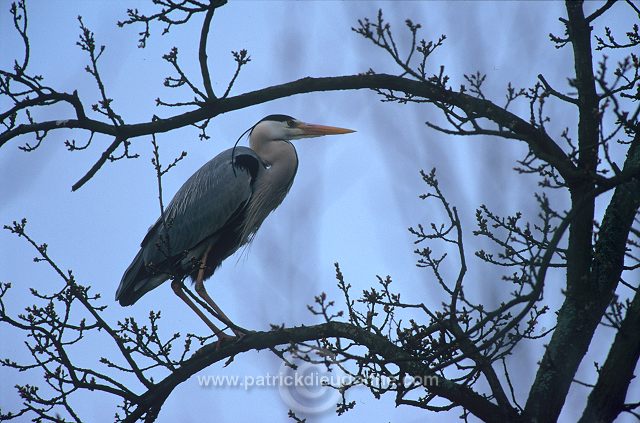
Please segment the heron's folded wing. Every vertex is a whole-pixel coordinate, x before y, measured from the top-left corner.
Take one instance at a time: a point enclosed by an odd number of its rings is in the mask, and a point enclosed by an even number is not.
[[[245,147],[237,147],[234,154],[233,149],[226,150],[204,165],[184,183],[165,210],[165,223],[161,217],[150,230],[142,242],[143,256],[145,264],[153,263],[157,264],[191,249],[205,239],[215,235],[237,213],[245,207],[252,194],[252,183],[256,171],[246,164],[255,164],[255,170],[261,164],[260,159],[252,150]],[[236,165],[232,167],[232,159]]]

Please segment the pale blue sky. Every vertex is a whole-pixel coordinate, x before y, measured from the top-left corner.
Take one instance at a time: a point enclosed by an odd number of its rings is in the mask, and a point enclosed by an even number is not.
[[[332,265],[337,260],[356,294],[375,283],[375,275],[390,275],[405,299],[436,307],[443,298],[430,274],[416,268],[409,226],[441,220],[443,216],[416,197],[425,190],[417,171],[437,167],[443,189],[459,208],[467,232],[472,232],[476,207],[486,203],[505,215],[523,209],[533,219],[535,179],[516,176],[511,169],[527,150],[523,144],[486,138],[454,139],[427,129],[424,120],[442,121],[434,107],[381,104],[372,91],[306,94],[218,116],[209,124],[209,141],[201,142],[192,127],[157,136],[165,164],[185,149],[189,156],[164,178],[166,201],[197,168],[230,145],[248,127],[267,114],[285,113],[306,121],[349,127],[359,131],[351,136],[303,140],[296,143],[301,167],[286,201],[268,218],[247,253],[230,257],[206,286],[227,314],[243,327],[267,330],[269,323],[308,324],[319,322],[305,308],[321,290],[340,303]],[[570,49],[555,50],[546,35],[563,31],[557,17],[565,13],[561,2],[313,2],[237,1],[216,11],[209,40],[209,57],[215,91],[222,92],[235,67],[229,51],[246,48],[253,59],[240,75],[232,95],[304,77],[352,74],[368,70],[398,72],[383,52],[350,30],[363,17],[374,18],[380,7],[396,30],[400,46],[405,45],[404,18],[423,24],[422,36],[432,40],[445,33],[448,41],[430,60],[433,73],[444,63],[455,87],[463,82],[462,73],[488,72],[487,92],[502,105],[507,80],[518,86],[531,86],[541,72],[552,85],[564,88],[572,70]],[[16,148],[28,138],[13,141],[0,150],[0,219],[3,224],[26,216],[30,235],[50,245],[49,252],[63,268],[73,269],[79,281],[102,293],[111,323],[130,315],[143,319],[150,309],[162,309],[165,333],[207,332],[206,327],[173,294],[167,285],[157,289],[130,308],[122,308],[112,300],[121,275],[134,256],[147,229],[159,213],[149,137],[133,139],[132,149],[141,159],[108,163],[88,184],[73,194],[70,188],[112,140],[97,136],[89,150],[69,154],[62,143],[73,137],[80,145],[88,135],[81,132],[52,132],[37,152],[26,154]],[[169,36],[161,37],[157,26],[146,50],[136,48],[138,27],[116,28],[115,23],[132,4],[144,11],[144,2],[95,2],[29,1],[32,72],[44,74],[45,82],[64,92],[77,89],[87,105],[97,100],[95,84],[83,69],[88,60],[75,44],[79,33],[77,15],[95,32],[97,43],[108,45],[99,66],[114,108],[129,123],[148,121],[152,115],[169,116],[177,111],[155,108],[154,99],[183,100],[194,97],[187,91],[167,91],[161,81],[172,71],[160,56],[176,45],[184,71],[200,82],[197,57],[200,17],[194,25],[173,28]],[[157,421],[197,421],[213,415],[217,421],[286,421],[286,406],[275,389],[203,389],[190,379],[173,392]],[[13,281],[8,307],[16,313],[31,302],[27,287],[60,287],[60,282],[45,265],[32,263],[33,251],[23,241],[3,231],[0,235],[0,281]],[[352,390],[358,405],[338,421],[425,421],[425,412],[407,407],[395,408],[391,396],[378,402],[362,389]],[[469,236],[467,251],[472,269],[480,270],[468,277],[468,290],[488,304],[505,297],[505,290],[497,272],[478,267],[472,251],[488,246]],[[215,365],[201,374],[258,375],[278,372],[279,360],[264,350],[238,356],[230,367]],[[542,350],[540,344],[523,344],[515,361],[518,398],[523,403]],[[22,52],[4,0],[0,6],[0,67],[5,68]],[[6,412],[18,399],[12,385],[37,380],[42,376],[1,370],[0,407]],[[77,404],[87,421],[105,421],[115,410],[108,397]],[[0,356],[25,357],[22,335],[0,325]],[[562,417],[571,422],[581,410],[586,390],[575,386]],[[98,340],[77,350],[80,360],[89,364],[111,347]],[[554,134],[575,121],[551,103],[547,111],[558,118]],[[66,108],[38,109],[37,119],[61,119],[70,114]],[[559,302],[560,279],[549,282],[546,300],[551,306]],[[595,344],[583,364],[584,372],[607,351]],[[624,12],[614,6],[610,22],[626,23]],[[332,412],[312,416],[311,421],[334,421]],[[450,421],[456,414],[427,417]],[[450,261],[450,272],[457,272],[455,260]]]

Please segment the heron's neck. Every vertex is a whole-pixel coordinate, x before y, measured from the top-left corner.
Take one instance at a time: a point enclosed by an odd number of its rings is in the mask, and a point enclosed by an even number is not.
[[[295,149],[289,142],[281,141],[269,141],[267,142],[251,142],[251,147],[264,163],[266,168],[262,169],[254,181],[253,193],[247,207],[245,222],[242,229],[241,238],[244,242],[248,242],[269,213],[275,209],[282,202],[290,188],[297,170],[298,161]]]
[[[286,141],[272,140],[270,141],[254,142],[250,142],[250,146],[265,163],[269,166],[279,166],[288,163],[297,163],[297,156],[294,148],[292,144]]]
[[[268,167],[268,173],[282,180],[291,180],[295,175],[298,164],[297,154],[292,144],[286,141],[267,141],[269,142],[251,143],[251,147]]]

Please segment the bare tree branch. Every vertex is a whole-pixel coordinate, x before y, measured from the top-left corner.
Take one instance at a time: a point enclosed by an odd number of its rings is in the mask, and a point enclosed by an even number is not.
[[[444,123],[428,120],[425,125],[449,136],[482,135],[525,142],[528,151],[513,171],[536,177],[541,191],[533,194],[536,212],[532,218],[519,211],[504,214],[483,204],[476,207],[474,235],[491,246],[474,251],[479,264],[502,273],[497,281],[487,281],[485,272],[469,273],[463,211],[449,202],[433,170],[420,174],[428,189],[419,197],[428,202],[430,216],[443,216],[408,228],[415,241],[416,266],[427,271],[426,281],[445,298],[438,306],[414,293],[409,302],[401,298],[391,276],[376,276],[373,284],[356,294],[336,262],[336,277],[344,308],[321,292],[307,308],[322,324],[254,332],[222,343],[211,343],[212,336],[162,334],[159,312],[150,311],[144,325],[130,317],[110,326],[99,296],[52,260],[46,244],[39,244],[25,231],[26,219],[4,227],[36,249],[35,261],[49,264],[64,284],[49,294],[31,288],[34,303],[15,316],[7,311],[10,283],[0,284],[0,321],[25,335],[28,362],[1,359],[0,364],[17,371],[42,372],[40,383],[16,386],[23,406],[15,412],[0,411],[2,420],[32,416],[36,419],[83,421],[72,405],[76,392],[96,392],[121,399],[116,421],[154,421],[174,389],[202,369],[220,363],[228,366],[239,353],[268,348],[289,367],[300,361],[349,374],[351,381],[326,388],[339,391],[338,415],[356,407],[345,393],[354,386],[363,386],[376,398],[389,393],[397,403],[436,413],[459,409],[464,420],[474,416],[484,421],[551,422],[558,420],[573,382],[591,390],[581,421],[611,421],[624,411],[637,416],[640,403],[624,403],[640,353],[640,293],[632,276],[640,264],[640,121],[640,61],[633,51],[611,66],[604,54],[594,65],[594,52],[613,49],[617,54],[640,45],[638,24],[627,30],[625,42],[607,26],[603,35],[592,34],[593,22],[607,16],[615,2],[608,0],[585,18],[582,1],[567,1],[564,35],[549,35],[557,48],[572,46],[575,74],[568,81],[578,95],[552,87],[542,74],[525,89],[506,84],[506,100],[494,101],[486,83],[488,76],[478,71],[462,75],[459,89],[453,89],[443,66],[430,76],[431,54],[445,43],[445,35],[429,41],[420,38],[421,25],[408,18],[404,23],[408,43],[402,46],[380,9],[375,19],[360,19],[353,31],[380,48],[396,68],[396,74],[365,73],[321,78],[309,77],[229,97],[242,68],[251,60],[246,50],[231,51],[237,68],[220,97],[215,96],[207,54],[207,43],[214,12],[225,0],[154,0],[155,13],[145,14],[131,8],[121,25],[142,26],[137,43],[144,48],[155,25],[162,25],[162,34],[202,13],[198,54],[202,84],[196,83],[179,63],[177,47],[163,57],[172,67],[173,74],[165,78],[165,87],[187,88],[189,98],[172,101],[155,100],[157,106],[189,108],[185,113],[168,112],[164,119],[154,115],[148,122],[130,123],[116,111],[98,64],[105,50],[80,17],[80,48],[88,54],[87,71],[95,82],[97,102],[86,108],[76,93],[59,92],[28,70],[31,52],[25,3],[19,1],[9,9],[24,50],[11,70],[0,70],[0,93],[9,104],[0,113],[0,148],[23,137],[29,139],[17,148],[33,152],[54,129],[88,130],[88,142],[77,145],[75,139],[63,141],[69,151],[95,149],[94,134],[110,139],[86,174],[73,185],[74,191],[87,184],[107,162],[137,157],[130,148],[136,138],[151,136],[161,216],[165,215],[161,177],[187,155],[185,151],[163,167],[156,135],[193,125],[202,139],[208,139],[207,128],[213,118],[232,111],[299,94],[369,89],[383,102],[424,105],[440,113]],[[510,356],[525,342],[547,343],[524,407],[518,405],[524,394],[516,381]],[[576,373],[600,326],[617,332],[603,367],[595,366],[597,381]],[[73,348],[90,336],[101,336],[113,345],[113,357],[96,355],[94,363],[79,365]],[[489,307],[468,285],[470,279],[499,288],[495,303]],[[566,298],[559,310],[545,303],[549,275],[553,275]],[[544,106],[560,103],[578,119],[577,131]],[[570,211],[555,208],[549,190],[570,194]],[[61,118],[41,121],[34,110],[54,106]],[[551,328],[540,327],[548,312],[558,315]],[[595,199],[609,202],[604,213],[596,214]],[[122,382],[122,374],[134,376],[134,387]],[[395,381],[384,386],[369,376]],[[549,135],[560,121],[560,136]],[[520,114],[513,113],[515,103],[524,106]],[[288,417],[304,422],[291,410]],[[625,4],[638,12],[632,1]]]
[[[633,300],[626,310],[626,315],[617,333],[606,360],[600,369],[598,379],[589,396],[587,404],[581,417],[580,423],[585,423],[597,421],[614,421],[621,412],[625,411],[625,400],[630,383],[634,377],[634,372],[640,356],[640,292],[636,292]]]
[[[116,126],[91,119],[76,119],[49,121],[31,124],[23,124],[0,134],[0,147],[18,136],[39,131],[66,128],[86,129],[98,133],[129,139],[154,133],[165,132],[193,124],[235,110],[298,94],[327,91],[367,89],[387,89],[411,94],[435,103],[445,103],[459,108],[470,114],[486,118],[508,129],[513,138],[525,141],[540,159],[554,166],[568,183],[575,183],[586,178],[591,179],[590,175],[578,170],[561,149],[547,134],[534,127],[524,120],[489,101],[445,89],[433,83],[417,81],[385,74],[316,78],[305,78],[285,84],[274,86],[227,98],[219,99],[198,109],[166,118],[160,118],[151,122]],[[104,163],[103,159],[95,164],[99,169]]]

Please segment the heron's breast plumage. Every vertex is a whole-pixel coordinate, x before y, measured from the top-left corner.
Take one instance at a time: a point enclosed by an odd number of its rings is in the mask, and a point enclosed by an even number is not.
[[[262,153],[261,158],[266,155],[265,166],[258,174],[253,184],[252,195],[247,205],[245,217],[242,227],[241,238],[243,244],[250,241],[268,215],[282,203],[292,185],[298,166],[298,159],[294,147],[288,142],[279,141],[266,153]],[[269,161],[270,156],[277,157]]]

